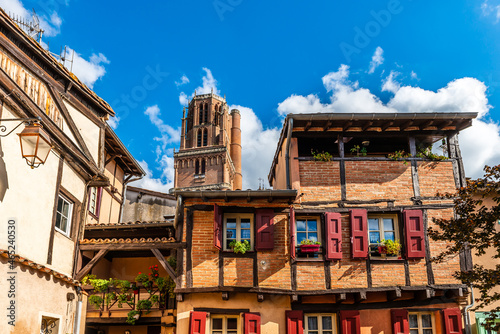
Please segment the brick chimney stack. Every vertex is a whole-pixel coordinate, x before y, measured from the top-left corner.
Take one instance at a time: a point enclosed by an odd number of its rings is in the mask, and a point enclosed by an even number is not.
[[[233,190],[242,190],[242,183],[241,160],[241,135],[240,122],[241,116],[239,110],[233,109],[231,112],[232,123],[231,132],[230,157],[231,157],[235,170],[235,174],[233,184]]]

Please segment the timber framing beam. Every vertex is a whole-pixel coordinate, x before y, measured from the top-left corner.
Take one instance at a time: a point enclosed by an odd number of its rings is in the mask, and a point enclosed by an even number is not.
[[[91,260],[88,264],[79,271],[76,276],[75,279],[79,281],[97,264],[97,262],[107,254],[108,250],[104,249],[101,249]]]
[[[160,263],[163,268],[168,274],[173,281],[177,284],[177,278],[173,269],[170,265],[165,259],[165,258],[162,254],[159,249],[153,248],[151,248],[152,253],[153,253]]]

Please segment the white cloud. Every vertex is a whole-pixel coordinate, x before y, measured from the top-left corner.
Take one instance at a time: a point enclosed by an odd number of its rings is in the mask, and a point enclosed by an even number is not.
[[[370,74],[374,73],[375,69],[379,66],[383,64],[384,60],[383,53],[383,49],[379,46],[378,46],[373,54],[368,73]]]
[[[389,77],[388,75],[384,81],[383,79],[382,91],[387,91],[396,94],[400,87],[400,82],[395,81],[395,79],[400,73],[395,71],[391,71],[389,75]]]
[[[474,78],[462,78],[451,81],[446,86],[435,91],[426,90],[420,87],[404,86],[394,81],[397,72],[392,72],[383,83],[382,90],[392,91],[395,95],[385,104],[376,96],[367,89],[359,87],[359,83],[349,81],[349,66],[341,65],[338,71],[329,73],[322,78],[325,89],[331,93],[330,102],[322,103],[317,95],[292,95],[278,105],[278,113],[283,116],[289,113],[344,112],[472,112],[478,113],[478,119],[474,121],[472,127],[462,132],[460,138],[463,159],[467,176],[475,178],[482,175],[482,169],[485,164],[497,164],[500,159],[500,126],[486,119],[490,106],[486,95],[487,87],[484,83]]]
[[[57,36],[60,32],[60,27],[62,24],[62,20],[56,11],[52,11],[49,13],[42,13],[44,14],[36,13],[40,21],[40,26],[44,31],[43,35],[48,37]],[[33,20],[32,15],[32,11],[25,8],[20,0],[0,0],[0,7],[8,14],[12,16],[21,18],[27,21],[32,22]]]
[[[204,67],[205,74],[202,78],[202,86],[197,87],[196,89],[196,93],[199,94],[207,94],[212,92],[219,95],[221,93],[220,92],[217,87],[217,80],[214,78],[210,69]]]
[[[116,116],[112,117],[110,117],[107,122],[110,127],[115,130],[118,126],[119,125],[120,117]]]
[[[500,4],[491,4],[486,0],[482,3],[481,7],[483,16],[489,16],[493,14],[495,18],[495,23],[498,23],[500,20]]]
[[[175,129],[169,125],[164,123],[162,119],[159,117],[161,113],[159,108],[156,104],[147,108],[144,113],[148,116],[152,124],[156,126],[156,128],[160,131],[161,135],[160,137],[155,137],[154,139],[162,144],[161,147],[162,150],[165,150],[168,144],[175,143],[180,141],[180,128]]]
[[[162,173],[161,178],[154,178],[152,170],[148,166],[147,162],[143,161],[137,161],[139,163],[146,173],[145,177],[137,181],[130,183],[132,186],[155,191],[166,193],[168,193],[169,189],[173,187],[173,174],[174,168],[173,161],[173,157],[169,157],[165,155],[160,161],[160,167],[164,167],[166,172]]]
[[[95,82],[104,76],[106,72],[104,65],[110,63],[106,56],[101,53],[95,54],[95,53],[90,56],[89,60],[84,59],[79,53],[68,47],[67,59],[70,60],[73,58],[73,63],[71,68],[71,63],[68,61],[65,62],[65,66],[69,69],[86,85],[91,89],[92,89]],[[74,53],[74,59],[73,56],[73,51]]]
[[[259,184],[259,178],[263,179],[268,186],[267,177],[273,159],[280,133],[279,128],[265,128],[260,120],[251,108],[235,105],[231,105],[229,110],[238,109],[241,115],[241,131],[242,153],[242,163],[243,189],[257,189]]]
[[[185,75],[183,75],[180,79],[180,80],[175,82],[176,86],[180,86],[186,84],[190,82],[189,78]]]
[[[183,92],[181,92],[179,96],[179,101],[181,105],[186,106],[188,105],[189,101],[188,96]]]
[[[416,73],[413,71],[411,71],[411,79],[418,80],[418,78],[417,73]]]

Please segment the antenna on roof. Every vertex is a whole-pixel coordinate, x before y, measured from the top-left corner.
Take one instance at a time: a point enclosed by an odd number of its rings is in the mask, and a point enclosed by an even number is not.
[[[34,9],[32,9],[32,21],[27,20],[27,19],[14,14],[9,12],[9,15],[14,22],[20,27],[32,38],[38,41],[40,45],[42,41],[42,37],[44,30],[40,28],[40,22],[38,17]]]
[[[63,66],[67,67],[66,64],[66,62],[72,63],[68,69],[72,72],[72,68],[74,59],[74,54],[75,54],[74,50],[69,49],[72,51],[71,60],[69,59],[68,54],[68,47],[66,46],[65,45],[64,50],[61,46],[61,50],[59,55],[48,50],[48,52],[60,62]]]

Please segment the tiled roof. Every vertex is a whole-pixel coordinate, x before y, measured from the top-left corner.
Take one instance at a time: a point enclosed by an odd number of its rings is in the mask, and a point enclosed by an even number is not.
[[[19,263],[23,265],[34,269],[42,273],[54,276],[56,278],[60,279],[69,284],[76,286],[80,285],[79,281],[73,279],[73,278],[52,269],[23,257],[19,255],[15,254],[13,257],[14,262]],[[9,259],[9,252],[6,250],[0,249],[0,256]]]
[[[117,243],[126,244],[149,243],[167,243],[176,242],[175,238],[171,237],[171,238],[164,237],[162,238],[132,238],[134,239],[129,238],[123,239],[124,238],[117,239],[115,238],[111,239],[107,238],[103,239],[99,238],[100,239],[82,239],[79,244],[108,244]]]
[[[141,221],[129,222],[125,222],[117,223],[119,222],[107,223],[101,223],[97,222],[93,223],[87,223],[86,226],[99,227],[126,227],[150,225],[157,225],[168,226],[169,224],[173,224],[173,218],[172,220],[154,221]]]

